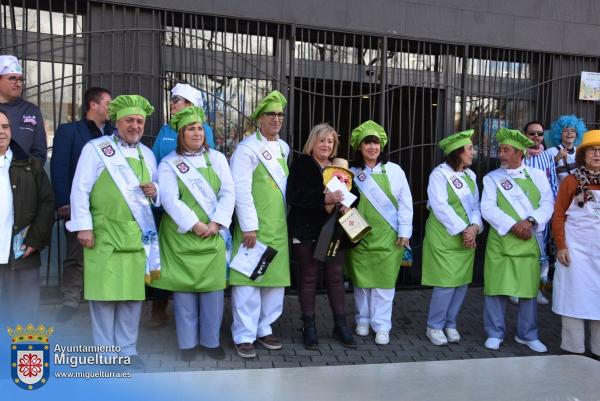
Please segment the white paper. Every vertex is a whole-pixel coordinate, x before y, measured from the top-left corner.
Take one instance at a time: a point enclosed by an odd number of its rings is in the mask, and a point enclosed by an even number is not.
[[[353,194],[348,190],[346,185],[340,181],[337,177],[333,176],[326,186],[329,191],[333,192],[337,191],[341,191],[343,195],[343,199],[342,204],[347,207],[350,208],[352,204],[357,198],[357,196]]]
[[[256,268],[261,258],[267,249],[267,246],[257,240],[255,246],[250,249],[246,248],[243,243],[240,246],[236,255],[230,263],[229,266],[239,272],[249,277],[250,277]]]

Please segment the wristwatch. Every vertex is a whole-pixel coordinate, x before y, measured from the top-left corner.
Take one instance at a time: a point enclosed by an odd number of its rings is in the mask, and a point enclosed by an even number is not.
[[[531,216],[527,217],[526,220],[532,224],[534,226],[538,224],[536,220]]]

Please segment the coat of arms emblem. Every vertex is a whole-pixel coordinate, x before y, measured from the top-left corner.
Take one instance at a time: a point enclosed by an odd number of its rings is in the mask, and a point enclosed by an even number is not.
[[[24,329],[21,325],[17,325],[14,330],[9,326],[8,333],[11,338],[11,376],[13,383],[25,390],[35,390],[46,384],[49,378],[50,370],[50,363],[48,338],[53,334],[54,330],[52,327],[47,328],[43,325],[35,327],[30,323]]]
[[[511,182],[507,179],[506,179],[501,182],[501,186],[507,191],[513,188],[513,186]]]
[[[272,158],[271,154],[266,150],[265,150],[262,152],[262,156],[267,160],[271,160]]]
[[[101,149],[103,153],[106,157],[110,157],[114,156],[115,152],[115,151],[111,144],[107,144],[107,145],[101,148]]]
[[[364,172],[361,172],[357,177],[358,180],[362,182],[366,180],[366,176]]]
[[[462,181],[457,177],[454,177],[452,181],[452,183],[456,189],[462,189],[463,185]]]
[[[188,172],[189,171],[189,167],[185,162],[181,161],[176,166],[181,173],[184,174]]]

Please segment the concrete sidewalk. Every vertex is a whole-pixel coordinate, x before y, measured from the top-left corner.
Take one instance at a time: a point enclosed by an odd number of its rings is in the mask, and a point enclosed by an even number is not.
[[[302,343],[300,312],[297,296],[286,296],[283,316],[274,324],[274,333],[284,342],[284,349],[277,351],[266,350],[257,344],[257,359],[245,360],[237,356],[233,347],[230,330],[231,316],[229,301],[227,296],[222,331],[221,342],[226,352],[225,360],[216,361],[200,353],[195,361],[186,362],[179,359],[174,323],[171,304],[168,310],[170,317],[168,324],[160,328],[150,328],[145,325],[150,317],[150,303],[145,301],[138,343],[138,352],[145,361],[147,372],[292,367],[421,361],[503,357],[539,355],[526,347],[513,342],[517,308],[509,304],[507,308],[508,335],[499,351],[486,350],[483,345],[485,338],[482,315],[483,299],[482,288],[474,288],[470,290],[460,315],[458,328],[462,336],[461,343],[440,347],[432,345],[425,335],[427,313],[431,290],[405,290],[397,292],[394,304],[393,319],[393,328],[390,334],[390,344],[386,346],[375,345],[373,337],[355,337],[358,344],[357,349],[346,349],[331,337],[333,323],[326,295],[317,295],[317,327],[320,344],[319,351],[307,351]],[[71,345],[92,343],[91,327],[87,303],[82,303],[77,313],[72,320],[66,323],[57,323],[53,320],[60,306],[57,290],[44,292],[40,309],[41,323],[55,326],[55,333],[51,338],[52,344]],[[539,305],[539,324],[541,340],[548,346],[551,354],[560,354],[560,318],[551,312],[551,305]],[[353,295],[349,293],[347,297],[348,323],[354,326],[352,315],[354,308]]]

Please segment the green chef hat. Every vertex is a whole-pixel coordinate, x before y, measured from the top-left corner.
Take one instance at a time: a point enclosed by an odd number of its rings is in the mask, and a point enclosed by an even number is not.
[[[470,130],[462,131],[451,135],[441,140],[438,145],[442,150],[445,155],[447,155],[453,151],[460,148],[472,143],[471,138],[474,133],[473,129]]]
[[[351,134],[350,143],[351,147],[356,150],[364,139],[369,136],[375,136],[379,138],[382,149],[386,145],[387,141],[387,135],[383,127],[371,120],[368,120],[363,123],[354,129]]]
[[[138,95],[119,95],[110,102],[109,109],[110,117],[112,121],[116,121],[123,117],[131,115],[143,115],[145,118],[152,114],[154,110],[153,106],[149,102],[149,101],[142,96]]]
[[[525,136],[518,130],[513,130],[506,128],[502,128],[497,131],[495,136],[497,141],[499,145],[503,144],[512,146],[518,150],[524,151],[528,148],[534,145],[534,142]]]
[[[189,124],[198,122],[203,124],[205,120],[204,110],[202,108],[194,106],[189,106],[181,110],[172,116],[170,122],[170,126],[176,131]]]
[[[287,105],[287,100],[279,91],[275,90],[271,92],[260,101],[253,112],[250,116],[251,119],[256,120],[261,114],[269,112],[283,112],[284,107]]]

